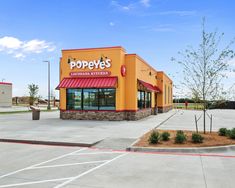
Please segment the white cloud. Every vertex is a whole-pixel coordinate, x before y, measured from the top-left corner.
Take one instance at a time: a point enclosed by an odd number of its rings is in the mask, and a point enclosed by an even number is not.
[[[150,0],[140,0],[136,2],[132,3],[131,3],[124,5],[120,3],[118,2],[120,1],[114,0],[111,1],[111,6],[115,7],[116,8],[121,11],[125,11],[127,12],[140,7],[144,7],[143,6],[147,8],[150,7]]]
[[[195,10],[191,11],[181,11],[174,10],[170,11],[164,11],[159,13],[159,15],[171,15],[186,16],[191,16],[196,15],[196,11]]]
[[[117,1],[113,0],[112,2],[111,0],[111,5],[116,8],[123,11],[128,11],[132,9],[134,7],[133,4],[123,5],[122,5]]]
[[[44,40],[40,41],[41,40],[33,39],[35,40],[31,40],[27,42],[23,45],[23,50],[29,52],[37,53],[41,53],[43,50],[47,50],[50,46],[50,44],[45,42]]]
[[[150,0],[140,0],[140,3],[145,7],[150,7]]]
[[[171,26],[173,25],[167,24],[160,24],[162,25],[150,26],[142,26],[138,28],[148,31],[161,32],[173,32],[176,30]]]
[[[27,41],[21,41],[20,39],[13,37],[6,36],[1,38],[0,39],[0,51],[8,54],[12,54],[15,58],[21,59],[25,57],[30,54],[37,54],[45,52],[51,52],[55,50],[55,46],[51,43],[41,40],[35,39]]]
[[[109,24],[111,27],[115,25],[115,23],[114,22],[110,22]]]
[[[1,50],[8,49],[19,49],[21,47],[22,43],[23,42],[18,39],[13,37],[11,37],[6,36],[1,38],[0,39],[0,48]]]
[[[25,57],[25,55],[21,53],[16,53],[14,56],[15,58],[20,59]]]

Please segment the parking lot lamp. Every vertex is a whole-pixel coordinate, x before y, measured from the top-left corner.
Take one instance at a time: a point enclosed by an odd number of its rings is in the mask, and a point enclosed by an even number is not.
[[[47,110],[51,110],[50,101],[50,61],[43,61],[48,63],[48,103]]]

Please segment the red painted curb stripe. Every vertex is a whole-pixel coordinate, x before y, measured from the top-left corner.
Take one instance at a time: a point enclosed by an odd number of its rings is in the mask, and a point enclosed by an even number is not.
[[[132,153],[153,154],[164,155],[168,155],[185,156],[194,156],[211,157],[218,157],[231,158],[235,158],[235,155],[224,155],[213,153],[212,154],[206,153],[189,153],[173,152],[156,152],[140,151],[132,151],[120,150],[104,149],[96,148],[93,147],[89,149],[105,150],[107,150],[115,152],[123,152]]]
[[[106,148],[86,147],[94,150],[105,151],[122,152],[128,153],[145,154],[165,155],[185,156],[204,157],[213,157],[230,158],[235,158],[235,155],[225,155],[213,153],[212,154],[206,153],[191,153],[173,152],[157,152],[139,151],[131,151],[121,150],[117,150]],[[57,146],[64,147],[84,147],[82,146],[64,145],[60,144],[46,144],[40,143],[42,144],[37,143],[19,142],[4,142],[7,143],[15,143],[22,144],[35,145],[54,146],[59,147]]]

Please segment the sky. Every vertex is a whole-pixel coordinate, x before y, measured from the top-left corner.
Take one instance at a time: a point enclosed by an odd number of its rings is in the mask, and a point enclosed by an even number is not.
[[[179,58],[178,52],[184,50],[188,45],[197,46],[200,40],[202,18],[206,16],[206,30],[211,31],[217,30],[226,34],[223,39],[222,46],[226,44],[235,37],[235,13],[234,9],[235,5],[235,1],[231,0],[117,0],[37,0],[8,0],[6,1],[0,1],[0,81],[13,82],[13,96],[23,96],[28,95],[27,84],[34,83],[40,86],[39,94],[43,97],[47,97],[47,63],[43,61],[51,61],[51,86],[54,91],[59,82],[59,61],[62,49],[98,47],[109,46],[122,46],[126,49],[127,53],[136,53],[158,70],[165,71],[173,80],[176,86],[181,83],[182,77],[180,66],[170,61],[172,57]],[[228,77],[224,82],[225,88],[228,88],[235,83],[235,73],[228,73]],[[235,68],[235,60],[231,60],[231,66]],[[176,93],[182,91],[175,89]],[[231,46],[235,51],[235,45]],[[58,95],[57,91],[53,92]]]

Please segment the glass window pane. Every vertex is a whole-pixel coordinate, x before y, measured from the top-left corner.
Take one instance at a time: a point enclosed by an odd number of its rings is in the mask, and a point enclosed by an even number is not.
[[[151,108],[151,92],[147,92],[146,95],[147,95],[146,100],[146,108]]]
[[[82,90],[80,89],[67,89],[67,110],[81,110],[82,108]]]
[[[138,91],[138,100],[137,98],[138,104],[138,108],[141,109],[145,108],[145,92],[143,91]]]
[[[142,108],[145,108],[145,92],[143,91],[141,91],[141,104]]]
[[[99,110],[115,110],[115,89],[99,89]]]
[[[141,93],[142,92],[138,91],[137,100],[138,108],[141,109]]]
[[[98,89],[83,89],[83,109],[86,110],[98,110]]]

